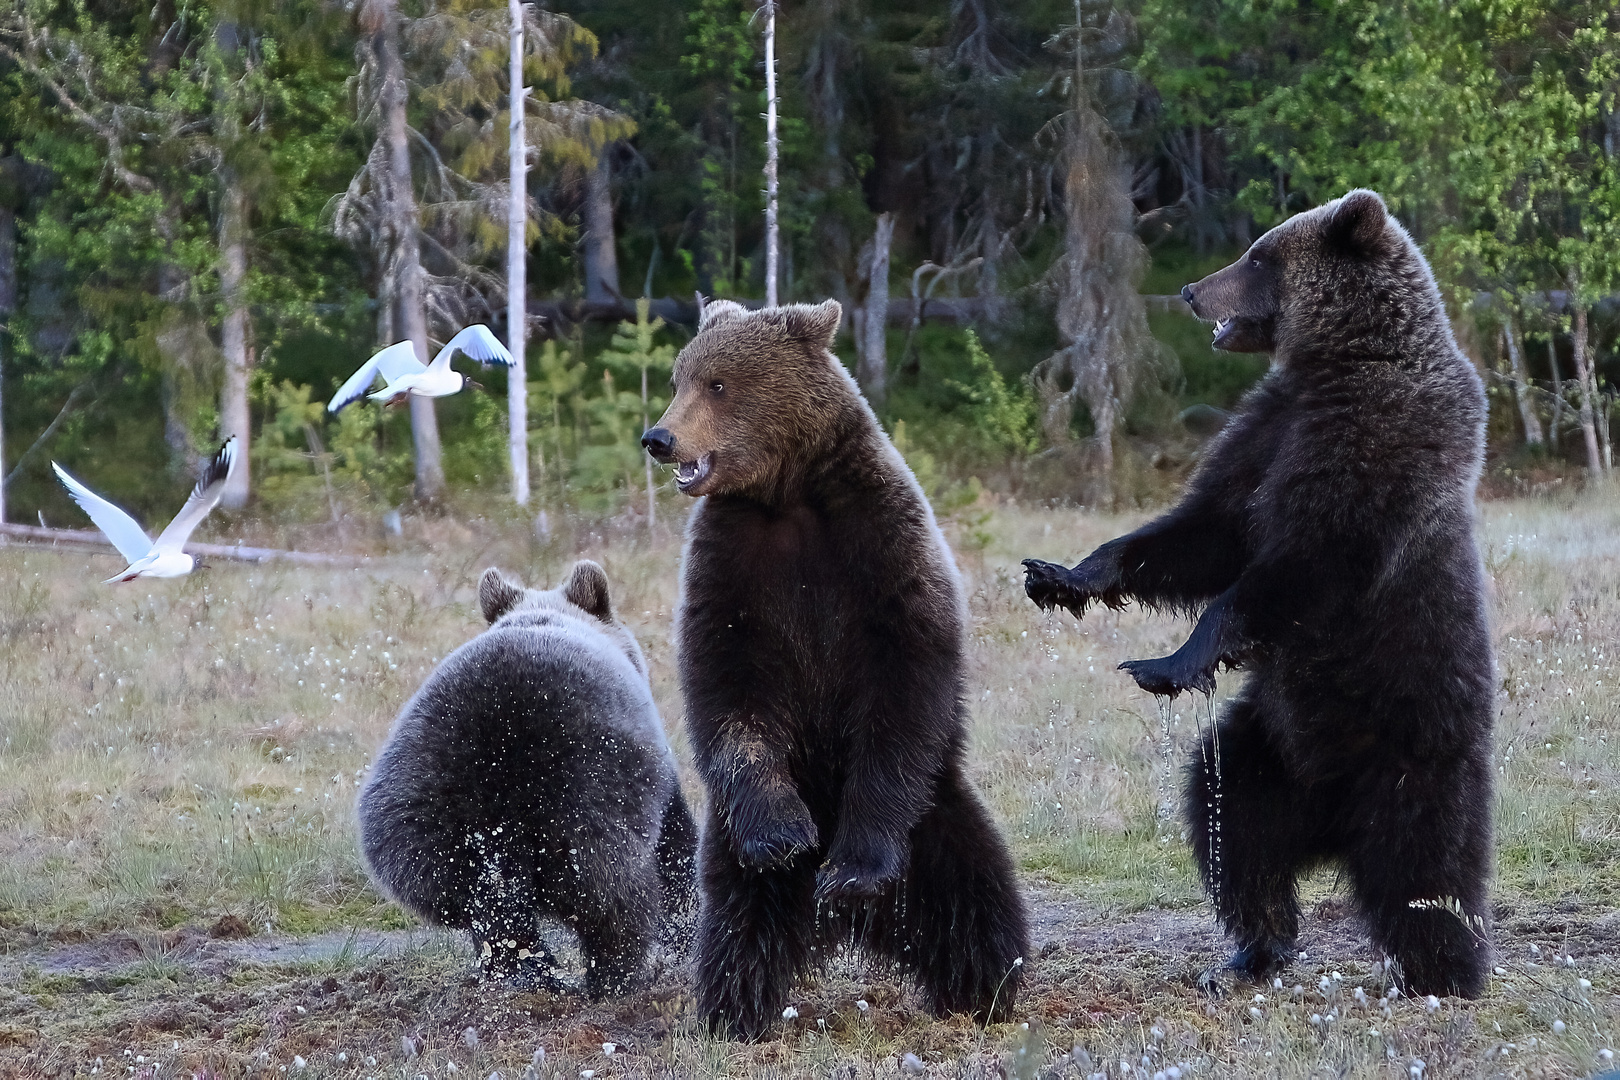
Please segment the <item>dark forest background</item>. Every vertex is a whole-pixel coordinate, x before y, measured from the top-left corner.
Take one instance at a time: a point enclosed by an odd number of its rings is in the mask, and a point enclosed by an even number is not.
[[[1609,419],[1615,403],[1620,185],[1620,15],[1600,2],[1087,0],[784,0],[778,9],[783,299],[842,301],[849,330],[838,346],[931,494],[948,509],[995,496],[1126,504],[1165,497],[1266,361],[1216,352],[1173,294],[1233,258],[1266,227],[1357,185],[1377,188],[1430,255],[1460,336],[1492,387],[1492,484],[1513,488],[1601,474],[1610,468]],[[408,417],[359,405],[332,419],[322,405],[340,380],[419,317],[436,343],[476,320],[505,335],[507,6],[475,0],[249,3],[4,0],[0,20],[0,410],[7,519],[83,524],[48,472],[53,458],[149,520],[166,513],[244,396],[252,433],[253,507],[293,521],[388,509],[416,496],[495,508],[505,489],[505,382],[437,402],[445,484],[424,490]],[[762,16],[745,0],[580,0],[552,11],[529,8],[529,437],[538,505],[601,515],[645,512],[640,427],[661,409],[670,361],[696,319],[695,295],[761,298],[764,284]],[[409,155],[408,185],[388,170],[392,149]]]

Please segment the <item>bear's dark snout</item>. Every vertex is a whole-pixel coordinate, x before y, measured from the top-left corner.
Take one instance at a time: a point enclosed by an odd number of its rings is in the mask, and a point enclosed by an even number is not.
[[[1190,306],[1194,303],[1194,290],[1192,284],[1186,284],[1180,291],[1181,298]]]
[[[675,437],[668,429],[661,427],[655,427],[644,432],[640,443],[652,456],[656,460],[662,463],[667,463],[674,458]]]

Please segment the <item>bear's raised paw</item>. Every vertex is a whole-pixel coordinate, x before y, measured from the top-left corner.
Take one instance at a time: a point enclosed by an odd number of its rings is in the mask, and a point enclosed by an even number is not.
[[[1196,667],[1173,655],[1168,657],[1140,660],[1130,660],[1120,663],[1119,668],[1128,672],[1142,689],[1156,695],[1173,697],[1184,692],[1195,692],[1207,695],[1213,693],[1216,687],[1214,666]]]

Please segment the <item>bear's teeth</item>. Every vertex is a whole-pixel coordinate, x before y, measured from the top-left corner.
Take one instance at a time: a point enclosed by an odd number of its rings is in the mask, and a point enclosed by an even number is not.
[[[710,455],[706,454],[694,461],[676,464],[675,478],[678,485],[685,488],[699,482],[705,478],[710,470]]]

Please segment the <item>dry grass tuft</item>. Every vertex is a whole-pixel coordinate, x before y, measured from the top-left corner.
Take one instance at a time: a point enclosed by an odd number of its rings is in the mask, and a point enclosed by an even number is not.
[[[666,969],[653,990],[613,1003],[479,986],[460,941],[415,926],[367,885],[354,845],[353,795],[395,711],[440,657],[478,630],[476,575],[491,563],[547,584],[577,555],[602,561],[647,653],[677,754],[686,760],[669,638],[679,539],[582,531],[541,544],[513,526],[426,522],[419,546],[347,571],[220,565],[181,581],[101,587],[111,557],[0,547],[0,1074],[133,1076],[245,1075],[507,1077],[791,1075],[1072,1076],[1589,1076],[1620,1039],[1620,692],[1620,503],[1601,491],[1581,498],[1487,503],[1483,544],[1496,595],[1500,680],[1497,918],[1498,976],[1480,1002],[1393,1000],[1329,873],[1306,882],[1306,952],[1283,983],[1210,1000],[1196,986],[1200,971],[1225,957],[1168,803],[1200,718],[1185,698],[1164,713],[1115,668],[1120,660],[1170,652],[1186,635],[1185,622],[1133,612],[1046,617],[1022,599],[1019,556],[1073,559],[1135,523],[1136,518],[1001,509],[969,526],[976,776],[1012,841],[1034,896],[1038,946],[1019,1022],[988,1029],[923,1015],[889,971],[849,958],[803,989],[779,1039],[751,1047],[712,1040],[693,1027],[685,978]]]

